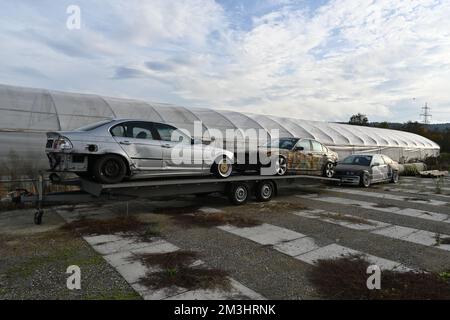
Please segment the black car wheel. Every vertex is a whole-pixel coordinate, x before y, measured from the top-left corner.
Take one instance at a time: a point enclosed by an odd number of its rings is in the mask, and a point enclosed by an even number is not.
[[[96,180],[99,182],[107,184],[112,184],[121,182],[124,178],[126,174],[127,170],[124,160],[120,156],[114,155],[106,155],[97,159],[94,164],[93,169],[93,174]]]
[[[369,186],[370,188],[371,180],[369,173],[365,172],[362,175],[361,173],[360,182],[360,186],[368,188]]]
[[[328,178],[332,178],[334,174],[334,164],[331,162],[327,162],[323,170],[323,176]]]

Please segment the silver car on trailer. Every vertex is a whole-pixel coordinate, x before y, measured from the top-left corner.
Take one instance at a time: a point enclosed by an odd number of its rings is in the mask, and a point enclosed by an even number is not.
[[[103,121],[71,131],[61,132],[47,132],[46,152],[49,159],[51,172],[72,172],[87,178],[93,178],[98,182],[110,184],[117,183],[128,177],[146,177],[205,175],[214,174],[219,178],[228,178],[232,174],[233,153],[223,149],[204,144],[193,139],[182,130],[168,124],[139,120],[115,119]]]

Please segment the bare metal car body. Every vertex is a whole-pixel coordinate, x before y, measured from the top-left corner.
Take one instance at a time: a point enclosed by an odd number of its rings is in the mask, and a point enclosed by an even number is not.
[[[231,174],[233,157],[231,152],[196,142],[181,130],[166,124],[139,120],[115,119],[104,121],[71,131],[61,132],[47,132],[46,152],[49,159],[51,172],[72,172],[82,176],[89,176],[106,183],[116,183],[124,179],[108,179],[107,172],[114,173],[119,169],[122,176],[123,170],[120,166],[124,163],[126,172],[125,177],[156,177],[176,175],[209,175],[214,169],[219,170],[218,174],[225,178]],[[111,158],[112,163],[104,165],[106,172],[100,173],[99,163],[106,158]],[[178,152],[182,152],[182,158],[173,156]]]
[[[399,176],[399,167],[397,162],[385,155],[377,154],[355,154],[347,157],[340,162],[338,164],[335,169],[335,176],[333,177],[340,179],[342,184],[359,185],[364,187],[368,187],[374,183],[386,182],[397,183]]]
[[[295,174],[321,176],[331,178],[334,173],[334,167],[338,160],[338,154],[314,139],[288,137],[286,138],[281,138],[270,141],[267,145],[260,148],[259,152],[266,154],[271,160],[270,164],[273,169],[275,174],[279,175],[290,174]],[[263,165],[261,172],[265,169]]]

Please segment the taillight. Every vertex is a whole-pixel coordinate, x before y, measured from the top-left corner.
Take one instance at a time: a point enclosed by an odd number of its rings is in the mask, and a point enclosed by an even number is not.
[[[65,137],[59,137],[59,138],[55,140],[53,145],[53,149],[66,150],[72,149],[73,147],[73,146],[69,139]]]

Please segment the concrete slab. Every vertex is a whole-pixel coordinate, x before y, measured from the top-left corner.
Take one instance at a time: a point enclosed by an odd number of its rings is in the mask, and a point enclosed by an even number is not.
[[[297,239],[290,241],[279,243],[274,245],[274,249],[279,251],[290,256],[295,256],[314,250],[319,248],[320,246],[316,244],[313,238],[307,237],[302,237],[304,238]]]
[[[273,245],[284,241],[288,241],[300,238],[305,237],[303,234],[290,230],[280,227],[268,224],[262,224],[262,225],[253,227],[243,228],[228,228],[227,226],[223,226],[217,227],[220,229],[248,239],[263,245]]]

